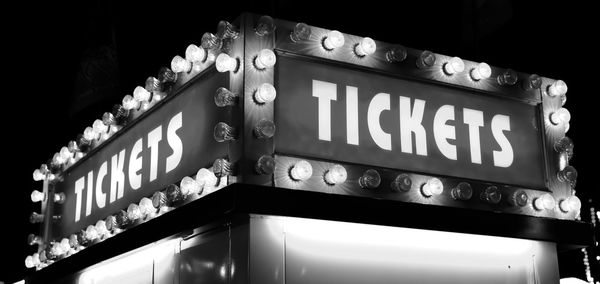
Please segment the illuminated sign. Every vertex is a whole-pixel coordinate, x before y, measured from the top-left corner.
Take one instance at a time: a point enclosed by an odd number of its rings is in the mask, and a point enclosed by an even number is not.
[[[275,138],[275,148],[278,153],[298,155],[426,173],[510,184],[540,189],[545,187],[542,146],[537,107],[516,101],[498,98],[458,88],[391,77],[369,72],[338,67],[328,63],[316,63],[280,55],[275,76],[279,95],[276,104],[275,114],[278,132]]]
[[[64,175],[64,180],[56,184],[56,191],[65,193],[67,197],[62,210],[61,230],[55,233],[60,236],[68,235],[126,207],[132,202],[137,203],[143,196],[148,196],[170,184],[178,182],[183,176],[192,175],[200,168],[210,166],[215,159],[227,155],[227,145],[216,142],[210,134],[214,125],[221,121],[227,121],[227,112],[220,111],[214,104],[214,92],[220,87],[228,84],[230,77],[218,73],[213,70],[182,89],[181,93],[168,98],[148,115],[135,121],[129,129],[125,129],[113,141],[108,141],[96,153],[91,153]],[[203,133],[208,135],[197,135]]]

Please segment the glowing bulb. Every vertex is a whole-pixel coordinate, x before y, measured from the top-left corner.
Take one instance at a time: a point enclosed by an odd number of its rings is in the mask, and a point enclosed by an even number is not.
[[[195,178],[198,184],[204,188],[208,190],[211,190],[217,186],[218,180],[217,176],[215,176],[215,174],[209,170],[205,168],[201,168],[197,173]]]
[[[232,106],[236,104],[237,104],[238,99],[238,95],[223,87],[221,87],[217,89],[217,90],[214,97],[215,103],[218,107]]]
[[[399,45],[395,45],[386,52],[386,59],[388,62],[395,63],[401,62],[405,60],[407,56],[407,51],[404,47]]]
[[[379,173],[375,170],[374,169],[370,169],[366,171],[365,171],[358,181],[359,185],[364,189],[373,189],[378,188],[381,182],[381,177]]]
[[[416,66],[420,69],[428,68],[432,67],[435,63],[436,62],[436,58],[435,54],[429,51],[425,50],[420,54],[416,61]]]
[[[98,220],[95,225],[96,231],[97,231],[100,238],[105,237],[103,236],[108,236],[110,233],[107,228],[106,223],[104,220]]]
[[[448,75],[454,75],[452,74],[463,72],[465,67],[464,63],[462,59],[458,57],[452,57],[448,62],[444,63],[443,68],[444,72]]]
[[[29,234],[27,239],[27,243],[32,246],[37,244],[38,245],[44,244],[43,243],[43,241],[41,237],[33,234]]]
[[[256,173],[263,175],[269,175],[273,173],[275,168],[275,159],[272,157],[268,155],[262,155],[258,160],[255,165],[255,169]]]
[[[409,191],[411,189],[412,185],[412,181],[409,175],[404,173],[398,175],[391,184],[391,188],[396,191],[405,192]]]
[[[451,195],[453,199],[458,200],[467,200],[471,199],[473,192],[473,190],[470,184],[466,182],[460,182],[458,185],[451,190]]]
[[[204,33],[201,39],[201,47],[207,50],[212,51],[215,53],[220,49],[221,49],[222,44],[222,40],[213,34],[206,32],[208,33]]]
[[[218,23],[217,30],[217,37],[223,39],[232,38],[230,39],[235,39],[238,37],[239,33],[236,26],[226,21],[221,21]]]
[[[158,75],[158,79],[163,86],[167,86],[171,85],[175,83],[177,79],[177,73],[166,67],[161,67],[159,70]]]
[[[134,99],[140,102],[147,102],[149,101],[151,97],[151,93],[144,88],[145,87],[138,86],[134,89],[133,94]]]
[[[542,82],[542,78],[539,76],[535,74],[531,74],[527,79],[523,81],[522,86],[524,90],[529,91],[535,89],[539,89],[541,86]]]
[[[563,124],[564,125],[569,123],[571,118],[570,112],[565,108],[560,108],[560,109],[550,114],[550,121],[555,125]]]
[[[347,174],[346,169],[342,166],[338,164],[334,165],[330,169],[325,172],[324,179],[325,182],[330,185],[334,185],[345,182],[347,178]]]
[[[296,181],[303,181],[308,179],[312,176],[313,170],[311,165],[308,161],[302,160],[297,162],[290,168],[289,174],[291,178],[292,179]]]
[[[166,195],[165,193],[161,191],[158,191],[154,193],[152,197],[152,203],[155,208],[159,209],[166,206],[167,204],[167,200]]]
[[[37,266],[41,264],[39,253],[34,253],[32,256],[32,258],[34,266]]]
[[[525,206],[528,202],[529,198],[526,192],[522,190],[517,190],[519,191],[515,191],[509,196],[508,201],[511,205],[516,206],[522,207]]]
[[[31,198],[32,202],[39,202],[43,200],[45,196],[44,193],[36,190],[33,190],[31,194]]]
[[[62,247],[60,244],[60,243],[53,242],[50,246],[50,250],[52,255],[52,258],[60,256],[67,252],[63,251]]]
[[[67,147],[62,147],[59,153],[60,153],[61,158],[65,161],[69,161],[73,156],[73,155],[69,150]]]
[[[573,211],[575,212],[579,212],[581,208],[581,202],[580,200],[577,196],[573,195],[569,197],[560,201],[559,206],[560,210],[566,213]]]
[[[98,231],[97,231],[95,226],[93,225],[89,225],[86,229],[85,231],[84,238],[88,240],[89,241],[93,241],[99,238],[99,236]]]
[[[273,18],[269,16],[265,15],[263,15],[258,19],[257,24],[255,28],[255,31],[258,36],[264,36],[270,34],[275,31],[275,24]]]
[[[254,131],[254,135],[259,139],[268,139],[273,137],[275,133],[275,124],[270,120],[265,119],[261,119],[255,126],[253,130]]]
[[[575,187],[578,174],[576,170],[573,166],[566,166],[565,168],[557,173],[557,179],[562,182],[566,182],[570,184],[571,188]]]
[[[136,100],[130,95],[126,95],[123,99],[122,101],[122,105],[125,110],[130,110],[139,108],[140,102]]]
[[[207,55],[206,51],[201,47],[199,47],[193,44],[190,44],[186,49],[185,55],[185,59],[189,62],[195,63],[200,62],[205,62],[203,61],[207,58],[206,54]]]
[[[227,53],[222,53],[218,55],[218,56],[215,63],[217,71],[222,72],[236,72],[238,68],[238,61],[234,58],[230,57]]]
[[[568,90],[568,88],[565,82],[561,80],[558,80],[549,85],[547,89],[547,94],[551,97],[562,96],[566,94]]]
[[[555,142],[554,147],[555,151],[562,154],[563,153],[567,155],[568,160],[573,156],[574,152],[574,143],[569,137],[565,136]]]
[[[233,171],[234,165],[227,160],[228,159],[219,158],[214,161],[213,166],[214,175],[217,177],[221,177],[231,175],[233,174]]]
[[[171,70],[176,73],[185,72],[190,72],[192,68],[192,66],[191,62],[190,62],[178,55],[172,59],[171,64]]]
[[[498,74],[497,80],[498,84],[502,86],[506,86],[504,85],[510,86],[515,85],[518,80],[518,75],[515,71],[511,69],[507,69],[506,71],[499,75]]]
[[[274,66],[276,62],[276,58],[275,54],[272,50],[268,49],[262,49],[255,58],[254,61],[254,66],[259,70],[263,70]]]
[[[294,27],[293,31],[290,34],[290,38],[292,42],[296,43],[300,41],[305,41],[309,39],[311,35],[312,32],[310,26],[304,23],[297,23]]]
[[[489,186],[481,193],[480,198],[483,201],[492,204],[497,204],[501,201],[502,195],[502,194],[499,189],[495,186]]]
[[[535,209],[539,211],[544,210],[551,210],[555,208],[556,203],[554,199],[551,194],[547,193],[546,193],[541,196],[535,199],[534,198],[533,204]]]
[[[345,41],[343,34],[336,30],[333,30],[328,33],[323,40],[322,44],[325,49],[329,51],[331,51],[344,45]]]
[[[104,124],[102,120],[96,119],[93,124],[92,127],[92,128],[97,135],[101,135],[107,132],[108,130],[108,126]]]
[[[153,205],[153,201],[150,199],[146,197],[145,197],[140,200],[139,205],[140,210],[145,219],[146,218],[149,216],[150,216],[156,212],[156,208]]]
[[[182,194],[186,196],[189,195],[200,193],[202,189],[202,185],[192,178],[187,176],[183,177],[183,178],[180,183],[180,187]]]
[[[33,180],[36,181],[40,181],[44,180],[46,176],[39,170],[41,169],[35,169],[33,173]]]
[[[127,209],[127,218],[133,222],[134,222],[141,219],[142,218],[142,214],[140,209],[138,205],[133,203],[129,205]]]
[[[64,255],[70,251],[71,247],[68,238],[63,238],[59,244]]]
[[[39,214],[35,212],[32,212],[29,219],[30,221],[30,223],[39,223],[43,222],[44,216],[43,214]]]
[[[478,64],[475,68],[471,69],[470,74],[472,80],[477,81],[483,80],[489,78],[491,75],[492,71],[490,66],[486,63],[482,63],[484,62]]]
[[[368,37],[364,37],[359,43],[355,45],[354,50],[355,54],[359,57],[365,57],[365,56],[373,54],[376,50],[376,44],[374,40]]]
[[[25,264],[26,268],[33,268],[35,266],[33,262],[33,257],[31,256],[27,256],[25,260]]]
[[[155,92],[160,91],[161,87],[160,79],[159,81],[157,78],[151,76],[146,79],[144,88],[149,92]],[[106,125],[110,125],[110,122],[109,124]]]
[[[273,101],[276,97],[276,90],[273,85],[272,85],[268,83],[262,83],[255,92],[254,95],[254,99],[257,103],[262,104],[268,103]]]
[[[79,246],[79,242],[78,238],[76,234],[71,234],[69,237],[69,242],[70,246],[74,248],[78,248]]]
[[[214,138],[217,142],[221,142],[235,140],[237,135],[237,133],[236,129],[223,122],[219,122],[214,128]]]
[[[173,184],[171,184],[167,186],[165,190],[165,194],[167,199],[167,205],[172,206],[176,205],[183,201],[186,197],[182,194],[181,190],[178,185]]]
[[[437,178],[430,178],[427,182],[422,185],[421,190],[422,195],[426,197],[430,197],[434,195],[440,195],[443,191],[443,183]]]
[[[88,141],[92,141],[96,139],[97,135],[97,134],[92,127],[86,127],[83,133],[83,138]]]

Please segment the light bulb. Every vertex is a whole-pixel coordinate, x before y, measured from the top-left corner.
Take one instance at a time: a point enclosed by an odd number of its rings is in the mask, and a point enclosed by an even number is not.
[[[131,110],[139,108],[140,102],[136,100],[130,95],[126,95],[123,99],[122,101],[122,105],[125,110]]]
[[[256,69],[260,70],[264,70],[267,68],[273,67],[274,66],[276,62],[276,58],[275,54],[272,50],[268,49],[262,49],[255,58],[254,61],[254,65]]]
[[[421,69],[428,68],[432,67],[435,64],[436,60],[436,55],[432,52],[425,50],[426,51],[422,51],[416,61],[416,64],[417,68]]]
[[[114,118],[115,124],[118,124],[123,125],[127,123],[127,121],[129,114],[129,110],[124,107],[123,105],[119,104],[115,104],[112,110],[112,114]]]
[[[149,101],[151,97],[151,93],[144,88],[145,87],[138,86],[134,89],[133,94],[134,99],[140,102],[147,102]]]
[[[124,210],[120,210],[114,217],[115,217],[115,221],[116,225],[115,227],[119,229],[123,229],[130,225],[132,221],[128,218],[128,212]]]
[[[31,194],[31,198],[32,202],[39,202],[43,200],[45,196],[44,193],[37,190],[33,190]]]
[[[396,176],[397,177],[393,180],[391,184],[391,188],[396,191],[405,192],[409,191],[411,189],[412,185],[412,181],[409,175],[404,173]]]
[[[83,133],[83,138],[87,140],[88,141],[92,141],[96,139],[97,138],[97,134],[92,127],[86,127]]]
[[[508,201],[511,205],[516,206],[522,207],[526,205],[528,202],[529,198],[526,192],[522,190],[519,190],[515,191],[509,196]]]
[[[177,73],[166,67],[161,67],[159,70],[158,75],[158,79],[163,87],[167,88],[167,87],[172,85],[176,82],[177,78]]]
[[[227,53],[222,53],[217,56],[215,63],[217,71],[222,72],[236,72],[238,68],[238,61],[234,58],[230,57]]]
[[[161,191],[158,191],[154,193],[152,197],[152,203],[155,208],[159,209],[165,206],[167,206],[167,200],[166,195],[165,193]]]
[[[223,87],[219,87],[216,92],[214,97],[215,103],[218,107],[232,106],[238,103],[238,95]]]
[[[214,128],[214,138],[217,142],[221,142],[235,140],[237,136],[237,132],[236,129],[223,122],[218,122]]]
[[[373,54],[376,50],[376,44],[374,40],[368,37],[365,37],[358,43],[354,46],[354,50],[355,54],[359,57],[365,57],[365,56]]]
[[[575,212],[579,212],[581,208],[581,202],[580,200],[577,196],[573,195],[569,197],[560,201],[559,206],[560,210],[566,213],[573,211]]]
[[[64,254],[68,253],[70,251],[71,247],[68,238],[63,238],[59,244]]]
[[[555,142],[554,147],[555,151],[558,153],[563,154],[563,153],[567,155],[567,159],[569,160],[573,156],[574,152],[574,143],[569,137],[565,136]]]
[[[262,155],[258,160],[255,165],[255,169],[256,173],[263,175],[269,175],[273,173],[275,168],[275,159],[272,157],[268,155]]]
[[[58,152],[54,154],[50,164],[58,170],[60,170],[60,166],[65,162],[65,159],[63,159],[62,155]]]
[[[43,222],[44,218],[44,216],[43,214],[39,214],[35,212],[32,212],[29,219],[30,223],[35,224],[35,223],[39,223]]]
[[[265,119],[261,119],[255,126],[253,130],[255,136],[259,139],[268,139],[273,137],[276,129],[274,124],[273,121]]]
[[[550,114],[550,121],[555,125],[563,124],[564,125],[569,123],[571,118],[570,112],[565,108],[560,108],[560,109]]]
[[[483,62],[478,64],[475,68],[471,69],[470,74],[472,80],[477,81],[483,80],[489,78],[491,75],[492,71],[490,66],[486,63]]]
[[[33,265],[36,266],[37,266],[41,264],[39,253],[35,253],[32,255]]]
[[[430,197],[434,195],[440,195],[443,191],[443,183],[437,178],[431,178],[428,180],[422,185],[421,190],[422,195],[426,197]]]
[[[222,40],[213,34],[206,32],[208,33],[204,33],[201,39],[201,47],[209,51],[212,51],[213,53],[217,53],[217,51],[221,49],[222,45]]]
[[[35,245],[39,245],[43,244],[43,241],[41,237],[33,234],[29,234],[27,239],[27,243],[32,246]]]
[[[93,225],[89,225],[86,229],[85,231],[84,238],[88,240],[89,241],[93,241],[99,238],[99,236],[98,231],[97,231],[95,226]]]
[[[207,55],[206,51],[201,47],[199,47],[193,44],[190,44],[186,49],[185,55],[185,59],[190,62],[195,63],[204,62],[207,57],[206,55]]]
[[[26,268],[33,268],[35,266],[33,262],[33,257],[31,256],[27,256],[25,260],[25,264]]]
[[[127,209],[127,217],[130,221],[135,222],[138,220],[140,220],[142,218],[142,214],[140,209],[138,205],[133,203],[129,205]]]
[[[100,238],[105,237],[103,236],[108,236],[110,233],[107,228],[106,223],[104,220],[98,220],[95,225],[96,231],[97,231]]]
[[[405,60],[407,56],[407,52],[406,48],[400,45],[395,45],[386,52],[386,59],[388,62],[395,63],[401,62]]]
[[[254,99],[257,103],[262,104],[268,103],[273,101],[276,97],[276,90],[273,85],[272,85],[268,83],[262,83],[255,92],[254,95]]]
[[[213,172],[205,168],[200,168],[195,177],[196,180],[198,184],[204,188],[208,189],[212,189],[216,187],[218,182],[218,179]]]
[[[168,206],[173,206],[177,205],[185,199],[185,197],[182,193],[180,187],[174,184],[171,184],[166,187],[165,192],[166,197]]]
[[[182,194],[186,196],[195,194],[200,193],[202,189],[202,185],[192,178],[187,176],[184,176],[180,183],[180,187]]]
[[[557,173],[557,179],[562,182],[566,182],[570,184],[571,188],[575,188],[577,178],[578,174],[576,169],[572,166],[566,166],[565,168]]]
[[[96,135],[100,135],[102,137],[101,135],[106,134],[108,130],[108,126],[104,124],[102,120],[96,119],[92,125],[92,128],[96,134]]]
[[[294,27],[293,31],[290,33],[290,37],[291,41],[295,43],[308,40],[310,37],[312,32],[310,26],[304,23],[297,23]]]
[[[269,16],[265,15],[263,15],[258,19],[257,24],[255,28],[255,31],[258,36],[264,36],[273,33],[276,27],[273,18]]]
[[[502,195],[502,194],[499,189],[495,186],[489,186],[481,193],[480,198],[483,201],[492,204],[497,204],[501,201]]]
[[[146,218],[149,216],[150,216],[156,212],[156,208],[153,206],[153,202],[150,198],[144,197],[140,200],[139,205],[139,207],[141,212],[145,219]]]
[[[62,245],[58,242],[53,242],[50,246],[51,253],[54,257],[58,257],[67,252],[65,250],[64,252]]]
[[[69,237],[69,245],[74,248],[78,248],[80,246],[78,238],[76,234],[71,234]]]
[[[41,169],[35,169],[33,173],[33,180],[36,181],[40,181],[44,180],[46,176],[39,170]]]
[[[453,199],[458,200],[467,200],[471,199],[473,192],[473,190],[470,184],[466,182],[460,182],[458,185],[451,190],[451,195]]]
[[[63,146],[59,152],[61,157],[64,161],[68,161],[73,157],[73,153],[70,152],[68,148]]]
[[[190,72],[192,68],[192,66],[191,62],[190,62],[178,55],[172,59],[171,64],[171,70],[176,73],[185,72]]]
[[[540,88],[542,83],[542,78],[539,76],[535,74],[531,74],[527,79],[523,81],[522,86],[524,90],[528,91]]]
[[[365,171],[358,181],[359,185],[364,189],[373,189],[378,188],[381,182],[381,177],[379,173],[375,170],[374,169],[370,169]]]
[[[160,79],[159,81],[157,78],[151,76],[146,79],[144,88],[149,92],[156,92],[160,91],[161,87]]]
[[[510,86],[515,85],[518,80],[518,75],[515,71],[511,69],[506,69],[502,74],[498,75],[497,80],[498,84],[504,86]]]
[[[230,163],[227,159],[219,158],[214,161],[213,166],[214,175],[217,177],[221,177],[231,175],[233,174],[234,167],[233,163]]]
[[[300,160],[293,165],[290,170],[289,173],[291,179],[297,181],[303,181],[308,179],[312,176],[313,170],[311,165],[308,161],[302,160]]]
[[[444,63],[443,68],[444,72],[448,75],[454,75],[452,74],[463,72],[465,67],[464,63],[462,59],[458,57],[452,57],[448,62]]]
[[[551,194],[547,193],[546,193],[541,196],[535,199],[534,198],[533,204],[534,208],[539,211],[544,210],[551,210],[555,208],[556,203],[554,199]]]
[[[328,33],[325,37],[322,42],[323,47],[327,50],[330,51],[335,50],[333,49],[341,47],[344,45],[345,41],[343,34],[336,30],[333,30]]]
[[[565,82],[561,80],[558,80],[549,85],[547,89],[547,94],[551,97],[562,96],[566,94],[568,90],[568,88]]]
[[[342,166],[338,164],[334,165],[325,172],[324,176],[324,180],[327,184],[332,185],[334,185],[345,182],[347,178],[347,174],[346,169]]]
[[[235,39],[238,37],[239,33],[237,27],[230,23],[226,21],[220,21],[217,26],[217,37],[223,39],[232,38],[230,39]]]

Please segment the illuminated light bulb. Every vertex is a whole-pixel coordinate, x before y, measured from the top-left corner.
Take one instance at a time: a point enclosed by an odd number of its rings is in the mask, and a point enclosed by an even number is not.
[[[185,55],[185,59],[190,62],[195,63],[199,62],[203,62],[206,60],[207,56],[207,52],[201,47],[199,47],[193,44],[190,44],[186,49]]]
[[[576,170],[573,166],[566,166],[565,168],[557,173],[557,179],[562,182],[566,182],[570,184],[571,188],[575,188],[577,178],[578,174]]]
[[[98,231],[97,231],[95,226],[93,225],[89,225],[86,229],[85,231],[84,238],[89,241],[93,241],[98,239],[99,237]]]
[[[115,104],[112,110],[112,114],[114,117],[116,124],[120,124],[122,125],[126,123],[128,119],[129,115],[129,110],[124,107],[124,106],[119,104]]]
[[[102,123],[108,127],[109,126],[117,124],[117,122],[113,114],[109,112],[105,112],[102,117]]]
[[[522,190],[517,190],[519,191],[514,191],[509,197],[507,200],[512,206],[514,206],[522,207],[528,204],[529,198],[526,192]]]
[[[359,185],[364,189],[373,189],[378,188],[381,182],[381,177],[379,173],[375,170],[374,169],[370,169],[365,171],[358,181]]]
[[[70,247],[74,248],[75,249],[79,248],[79,242],[76,234],[71,234],[69,237],[69,243]]]
[[[396,176],[396,178],[392,181],[391,186],[391,188],[395,191],[406,192],[410,190],[412,186],[412,181],[409,175],[404,173]]]
[[[303,160],[296,162],[290,169],[289,174],[291,179],[297,181],[303,181],[308,179],[312,176],[313,170],[311,165],[308,161],[304,160]]]
[[[275,159],[272,157],[268,155],[262,155],[258,160],[255,165],[255,169],[256,173],[263,175],[269,175],[273,174],[275,167]]]
[[[230,163],[227,159],[221,158],[219,158],[214,161],[213,166],[214,175],[218,178],[234,174],[233,173],[234,167],[233,163]]]
[[[563,153],[567,155],[568,160],[573,157],[574,151],[574,143],[569,137],[565,136],[555,142],[554,147],[555,151],[562,154]]]
[[[139,108],[140,104],[140,102],[136,100],[130,95],[126,95],[123,99],[122,101],[122,105],[125,110],[131,110]]]
[[[267,15],[263,15],[258,19],[257,24],[255,28],[255,31],[258,36],[264,36],[270,34],[274,32],[276,28],[273,18]]]
[[[83,138],[88,141],[92,141],[96,139],[97,138],[97,134],[92,127],[86,127],[83,133]]]
[[[358,43],[354,46],[354,50],[355,54],[359,57],[365,57],[365,56],[373,54],[376,50],[376,44],[374,40],[368,37],[365,37]]]
[[[454,75],[452,74],[463,72],[465,67],[464,63],[462,59],[458,57],[452,57],[448,62],[444,63],[443,68],[444,72],[448,75]]]
[[[64,253],[65,254],[69,252],[71,248],[68,238],[63,238],[59,244],[61,248],[61,249]]]
[[[96,231],[97,231],[100,238],[103,238],[109,235],[110,235],[110,233],[106,225],[106,223],[104,220],[100,220],[96,222],[95,227]]]
[[[39,170],[41,169],[35,169],[33,173],[33,180],[36,181],[41,181],[45,179],[46,178],[45,174],[44,174]]]
[[[145,87],[138,86],[134,89],[133,94],[134,99],[140,102],[147,102],[149,101],[151,97],[151,93],[144,88]]]
[[[32,256],[33,265],[36,266],[40,265],[41,264],[40,257],[39,253],[34,253]]]
[[[115,216],[116,228],[123,229],[130,225],[131,224],[131,220],[128,217],[128,213],[124,210],[120,210]]]
[[[50,244],[50,250],[53,257],[51,258],[55,258],[60,256],[66,253],[60,243],[54,242]]]
[[[29,219],[30,221],[30,223],[39,223],[43,222],[44,216],[43,214],[39,214],[35,212],[32,212]]]
[[[140,200],[140,201],[138,205],[142,214],[145,217],[143,218],[154,217],[152,216],[155,212],[156,214],[156,209],[153,204],[153,202],[150,198],[144,197]]]
[[[421,186],[421,191],[422,195],[426,197],[430,197],[434,195],[440,195],[443,191],[443,183],[437,178],[430,178],[428,181]]]
[[[212,189],[216,187],[219,180],[215,174],[209,170],[205,168],[200,168],[195,177],[196,181],[200,185],[205,189]]]
[[[226,21],[220,21],[217,26],[217,34],[216,34],[218,38],[225,39],[229,38],[231,39],[235,39],[238,37],[239,33],[237,27],[230,23]]]
[[[483,62],[478,64],[475,68],[471,69],[470,74],[472,80],[477,81],[483,80],[489,78],[491,75],[492,71],[490,66],[486,63]]]
[[[254,61],[254,65],[256,69],[260,70],[264,70],[267,68],[273,67],[274,66],[276,62],[276,58],[275,54],[272,50],[268,49],[262,49],[255,58]]]
[[[563,95],[560,95],[561,106],[564,106],[566,103],[567,99],[566,94],[561,94]]]
[[[37,190],[33,190],[31,194],[31,201],[34,202],[39,202],[43,200],[45,196],[44,193]]]
[[[166,67],[162,67],[159,69],[158,76],[158,80],[160,81],[161,85],[165,87],[169,86],[173,84],[177,81],[177,73]]]
[[[255,136],[259,139],[268,139],[273,137],[275,133],[276,128],[274,122],[270,120],[265,119],[261,119],[255,126],[253,130]]]
[[[489,186],[481,193],[480,198],[483,201],[492,204],[497,204],[501,201],[502,195],[501,191],[495,186]]]
[[[463,200],[463,201],[471,199],[471,198],[473,194],[473,190],[470,184],[466,182],[460,182],[458,185],[451,190],[451,195],[453,199],[458,200]]]
[[[129,205],[127,209],[127,217],[130,221],[135,222],[142,219],[142,214],[140,209],[138,205],[133,203]]]
[[[64,193],[60,192],[61,193],[54,193],[54,202],[58,204],[63,204],[66,199],[66,195]]]
[[[31,256],[27,256],[25,260],[25,264],[26,268],[33,268],[35,266],[33,262],[33,257]]]
[[[309,39],[312,33],[311,27],[304,23],[297,23],[294,27],[293,31],[290,34],[290,38],[292,42],[296,43],[301,41],[305,41]]]
[[[555,200],[550,193],[546,193],[535,199],[533,201],[534,210],[535,208],[537,211],[546,210],[553,210],[556,204]]]
[[[331,51],[344,45],[345,41],[343,34],[336,30],[332,30],[334,31],[331,31],[326,35],[322,41],[322,45],[326,50]]]
[[[167,206],[167,199],[165,193],[161,191],[158,191],[154,193],[152,197],[152,203],[155,208],[159,209],[163,207]]]
[[[146,79],[144,87],[148,92],[157,92],[161,90],[161,85],[160,80],[154,77],[151,76]]]
[[[92,128],[96,134],[101,136],[102,135],[108,132],[108,126],[104,124],[102,120],[96,119],[93,124],[92,127]]]
[[[192,66],[191,62],[190,62],[178,55],[172,59],[171,64],[171,70],[176,73],[185,72],[190,72],[192,68]]]
[[[565,125],[569,123],[571,118],[570,112],[565,108],[560,108],[560,109],[550,114],[550,121],[555,125],[557,125],[561,124]]]
[[[566,123],[564,126],[565,130],[565,134],[566,133],[569,131],[570,127],[570,123]]]
[[[522,86],[523,89],[527,91],[528,91],[541,88],[542,82],[542,78],[536,74],[531,74],[527,79],[523,81]]]
[[[581,202],[580,200],[577,196],[573,195],[564,199],[559,202],[559,207],[562,212],[567,213],[572,211],[575,212],[579,212],[581,208]]]
[[[206,32],[208,33],[204,33],[201,39],[201,47],[207,50],[212,51],[215,53],[222,48],[222,40],[213,34]]]
[[[338,164],[336,164],[327,170],[324,175],[324,180],[327,184],[332,185],[334,185],[345,182],[347,178],[347,173],[346,169],[342,166]]]
[[[568,89],[568,88],[565,82],[561,80],[557,80],[547,87],[547,93],[550,97],[563,96],[567,93]]]
[[[116,220],[116,217],[112,215],[110,215],[106,217],[104,221],[105,221],[105,225],[108,231],[111,232],[118,232],[119,229],[118,228]]]
[[[223,87],[219,87],[216,92],[214,97],[215,103],[218,107],[232,106],[238,103],[238,95]]]
[[[222,72],[226,72],[230,71],[235,73],[237,70],[239,65],[237,59],[231,57],[227,54],[226,53],[222,53],[218,55],[216,59],[215,64],[217,71]]]
[[[54,154],[50,164],[55,168],[58,169],[60,169],[60,167],[65,161],[60,153],[59,154],[58,152]]]
[[[71,153],[67,147],[62,147],[59,153],[62,159],[66,162],[67,162],[73,157],[73,153]]]
[[[262,83],[255,92],[254,95],[254,101],[260,104],[263,104],[271,102],[276,98],[276,90],[273,85],[272,85],[268,83]]]
[[[388,62],[395,63],[401,62],[405,60],[407,56],[407,52],[406,48],[400,45],[395,45],[386,52],[386,59]]]
[[[511,69],[506,69],[502,74],[498,75],[497,80],[498,84],[502,86],[510,86],[515,85],[518,80],[518,75],[515,71]]]
[[[45,264],[45,262],[49,260],[47,257],[46,249],[45,249],[41,251],[40,251],[39,255],[40,265],[41,266]],[[49,248],[50,247],[46,248],[49,249]]]
[[[217,142],[221,142],[235,140],[237,136],[237,132],[236,129],[223,122],[219,122],[214,128],[214,138]]]
[[[425,50],[426,51],[422,51],[416,61],[416,64],[417,68],[421,69],[428,68],[432,67],[435,64],[436,60],[436,55],[432,52]]]
[[[172,206],[176,205],[183,201],[185,197],[182,193],[181,189],[177,185],[173,184],[171,184],[166,187],[165,192],[166,197],[167,201],[167,205]]]
[[[195,179],[187,176],[183,177],[180,183],[180,188],[183,195],[186,196],[201,193],[202,189],[202,184],[198,183]]]
[[[35,245],[39,245],[43,244],[43,241],[41,237],[33,234],[29,234],[27,239],[27,243],[32,246]]]

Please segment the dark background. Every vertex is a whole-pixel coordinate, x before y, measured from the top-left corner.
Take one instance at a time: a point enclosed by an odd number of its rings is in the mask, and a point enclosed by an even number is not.
[[[31,211],[39,209],[39,204],[31,204],[29,197],[32,189],[41,189],[41,183],[33,183],[32,172],[103,113],[151,76],[155,76],[160,66],[169,66],[173,55],[183,55],[188,43],[199,44],[203,32],[214,32],[219,19],[233,21],[241,12],[248,11],[344,32],[476,61],[484,61],[493,66],[504,67],[566,81],[569,87],[567,107],[572,113],[571,128],[568,134],[575,142],[575,155],[571,163],[579,170],[578,193],[584,204],[582,219],[590,220],[588,198],[600,199],[595,187],[596,131],[598,93],[596,80],[597,56],[597,16],[588,1],[569,1],[561,2],[537,1],[344,1],[337,3],[326,1],[196,1],[129,2],[125,5],[115,1],[105,0],[71,4],[52,1],[37,3],[22,1],[3,7],[2,46],[9,49],[3,53],[3,106],[6,125],[2,139],[7,154],[3,169],[5,182],[0,199],[2,260],[0,279],[9,282],[22,279],[25,273],[24,258],[35,250],[26,244],[27,234],[38,231],[38,226],[29,224],[28,217]],[[561,277],[574,276],[585,280],[582,253],[578,250],[560,254]],[[590,254],[592,269],[598,269],[595,254]]]

